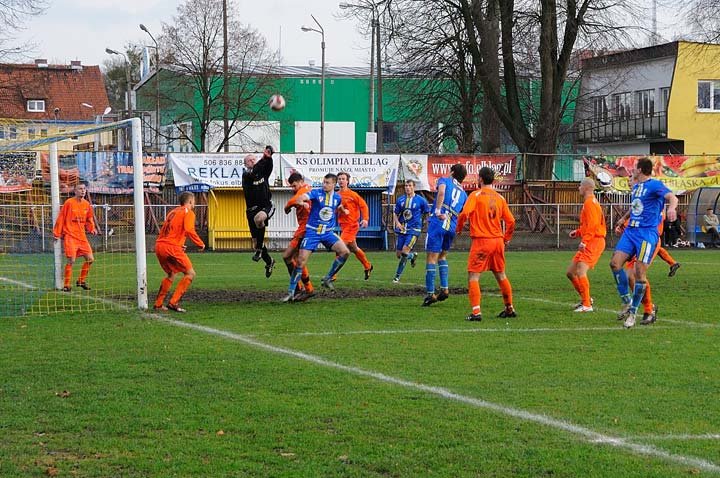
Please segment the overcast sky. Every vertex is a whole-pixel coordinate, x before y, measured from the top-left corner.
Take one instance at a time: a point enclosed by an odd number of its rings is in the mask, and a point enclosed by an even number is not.
[[[37,46],[29,54],[28,60],[35,58],[46,58],[52,63],[67,64],[71,60],[81,60],[84,65],[102,64],[107,57],[104,51],[106,47],[119,50],[129,41],[151,43],[146,34],[139,29],[138,24],[143,22],[155,36],[161,34],[161,22],[170,22],[181,0],[50,0],[51,5],[44,15],[30,20],[25,31],[21,33],[21,40],[34,42]],[[326,63],[337,66],[361,66],[369,63],[369,42],[358,33],[355,20],[340,20],[336,18],[341,0],[236,0],[242,21],[259,29],[264,33],[273,49],[280,47],[284,65],[306,65],[311,58],[320,63],[320,38],[318,34],[301,32],[300,27],[304,24],[311,25],[313,13],[326,30]],[[669,40],[673,38],[672,23],[676,17],[667,0],[661,0],[658,14],[660,35]],[[648,7],[648,27],[650,27],[650,11]]]

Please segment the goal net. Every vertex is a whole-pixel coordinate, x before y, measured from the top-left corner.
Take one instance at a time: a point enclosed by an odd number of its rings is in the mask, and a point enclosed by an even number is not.
[[[23,315],[42,315],[58,312],[80,312],[147,307],[144,198],[147,175],[143,163],[153,163],[153,158],[142,155],[140,119],[131,119],[107,124],[44,124],[11,120],[0,120],[0,317]],[[81,183],[87,186],[86,200],[90,202],[90,214],[84,227],[76,209],[58,221],[63,205],[71,199],[68,208],[78,203],[75,197],[76,186]],[[89,249],[79,240],[74,246],[63,239],[55,240],[54,235],[60,231],[67,237],[68,227],[54,228],[57,222],[96,233],[87,235]],[[75,250],[77,257],[69,261],[70,250]]]

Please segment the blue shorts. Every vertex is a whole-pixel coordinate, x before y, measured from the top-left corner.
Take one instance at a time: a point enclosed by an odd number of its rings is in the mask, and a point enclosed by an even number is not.
[[[451,227],[449,231],[442,227],[442,223],[433,221],[429,223],[428,227],[425,250],[434,253],[438,253],[449,250],[456,234],[455,231],[455,227]]]
[[[412,250],[416,243],[419,236],[418,234],[404,234],[400,233],[397,235],[396,246],[396,250],[399,251],[406,247],[410,250]]]
[[[627,254],[631,257],[635,256],[637,261],[650,265],[654,256],[654,253],[659,241],[659,235],[656,227],[645,228],[629,227],[626,228],[615,249],[616,250]]]
[[[300,245],[300,249],[304,249],[312,251],[316,250],[317,246],[321,243],[330,249],[340,238],[338,235],[331,231],[319,234],[313,229],[307,227],[305,236]]]

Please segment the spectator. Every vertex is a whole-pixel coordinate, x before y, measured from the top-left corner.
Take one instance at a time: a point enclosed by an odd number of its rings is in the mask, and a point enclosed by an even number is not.
[[[717,215],[715,215],[712,208],[708,208],[706,212],[707,212],[703,217],[703,227],[704,231],[709,235],[712,241],[712,247],[717,248],[720,244],[720,235],[718,232],[718,228],[720,221]]]

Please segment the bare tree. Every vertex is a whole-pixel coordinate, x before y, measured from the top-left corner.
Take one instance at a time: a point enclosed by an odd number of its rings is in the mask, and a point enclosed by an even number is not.
[[[552,156],[556,151],[562,116],[567,105],[565,92],[568,75],[576,49],[591,46],[597,48],[622,40],[625,34],[621,26],[633,14],[631,1],[619,0],[469,0],[447,0],[460,10],[469,41],[469,51],[480,71],[480,79],[488,100],[505,128],[521,152],[546,154],[548,156],[535,156],[526,166],[527,177],[533,179],[551,179],[553,163]],[[492,85],[495,50],[490,47],[498,36],[488,21],[488,4],[497,1],[499,17],[501,76],[503,93]],[[519,50],[519,38],[526,38],[525,44],[533,44],[532,39],[537,38],[537,55],[524,65]],[[529,95],[527,90],[534,83],[522,80],[536,73],[540,80],[537,90]],[[528,112],[536,111],[536,122],[528,122]]]
[[[29,49],[29,45],[23,44],[17,44],[15,34],[22,29],[30,17],[40,15],[44,12],[48,5],[48,0],[0,0],[0,61],[5,61],[18,55]]]
[[[700,41],[711,42],[716,42],[720,41],[720,0],[681,0],[684,4],[685,18],[690,30],[692,37]]]
[[[199,127],[198,138],[186,136],[182,128],[176,128],[173,134],[163,130],[163,136],[169,141],[180,138],[190,141],[197,151],[206,151],[210,133],[220,131],[212,127],[218,122],[222,123],[224,103],[223,88],[227,88],[229,126],[229,134],[220,133],[222,138],[216,151],[222,150],[225,143],[235,136],[240,135],[249,122],[255,119],[271,93],[272,77],[272,68],[277,62],[276,54],[269,50],[265,39],[260,32],[240,22],[235,13],[240,10],[232,2],[228,2],[228,61],[230,73],[230,80],[227,85],[223,85],[223,43],[222,0],[188,0],[179,6],[171,24],[163,24],[163,34],[160,39],[164,68],[169,70],[162,75],[161,103],[164,109],[173,105],[176,123],[192,122]]]

